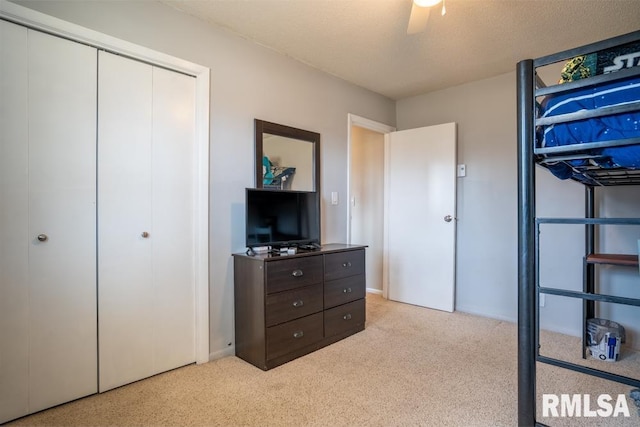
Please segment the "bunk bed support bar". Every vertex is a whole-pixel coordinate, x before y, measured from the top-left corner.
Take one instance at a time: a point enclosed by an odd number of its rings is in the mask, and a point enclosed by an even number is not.
[[[535,217],[535,175],[533,151],[534,141],[534,130],[530,118],[534,113],[534,73],[532,60],[524,60],[517,64],[518,155],[518,317],[518,426],[535,426],[536,406],[536,365],[535,302],[536,296],[534,231]]]
[[[594,293],[595,287],[595,266],[587,262],[586,257],[595,252],[595,224],[585,224],[585,257],[583,261],[583,293]],[[595,306],[594,302],[584,299],[583,306],[582,343],[587,342],[587,319],[595,318]],[[585,186],[585,218],[595,218],[595,190],[593,186]],[[587,356],[586,346],[582,345],[582,356],[584,360]]]
[[[567,369],[585,374],[628,385],[632,387],[640,387],[640,381],[636,379],[589,367],[544,356],[538,356],[538,360],[539,362]]]
[[[621,304],[640,307],[640,300],[636,298],[621,297],[612,295],[600,294],[596,294],[552,288],[540,287],[539,289],[540,293],[582,299],[586,301],[594,301]]]

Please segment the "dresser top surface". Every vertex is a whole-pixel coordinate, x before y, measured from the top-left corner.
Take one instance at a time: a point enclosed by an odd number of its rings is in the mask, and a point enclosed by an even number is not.
[[[294,254],[282,254],[262,253],[258,253],[254,255],[248,255],[245,253],[234,253],[233,256],[265,261],[272,261],[290,258],[299,257],[312,256],[330,253],[348,251],[363,249],[367,247],[366,245],[332,243],[330,244],[323,244],[320,249],[310,251],[308,250],[301,250]]]

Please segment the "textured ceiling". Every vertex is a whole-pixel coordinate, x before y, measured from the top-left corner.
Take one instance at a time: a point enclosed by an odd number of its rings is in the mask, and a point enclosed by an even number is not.
[[[640,29],[640,0],[445,0],[447,14],[441,17],[439,5],[432,10],[426,31],[408,36],[406,32],[412,0],[161,0],[166,4],[213,24],[223,27],[244,37],[316,68],[393,99],[399,99],[513,71],[519,60],[541,56]]]

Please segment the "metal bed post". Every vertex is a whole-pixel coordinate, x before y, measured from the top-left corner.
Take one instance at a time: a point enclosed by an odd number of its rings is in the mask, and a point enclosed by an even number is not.
[[[518,426],[535,426],[536,406],[536,372],[535,323],[536,285],[535,270],[535,174],[533,153],[534,131],[531,118],[534,114],[534,72],[532,60],[525,60],[517,63],[517,103],[518,125],[518,284]]]
[[[595,224],[585,224],[585,257],[583,261],[584,265],[583,270],[583,292],[588,293],[595,293],[595,265],[587,262],[587,256],[595,252]],[[586,359],[587,327],[587,319],[595,317],[595,301],[583,299],[583,324],[582,333],[583,337],[582,344],[582,357]],[[585,218],[595,218],[595,188],[592,186],[585,186]]]

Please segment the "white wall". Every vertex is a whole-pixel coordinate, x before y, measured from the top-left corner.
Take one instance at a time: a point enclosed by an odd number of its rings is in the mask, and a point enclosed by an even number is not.
[[[321,184],[323,204],[322,242],[341,242],[346,240],[346,205],[343,201],[337,206],[330,205],[330,193],[335,190],[345,197],[347,190],[347,114],[352,113],[385,123],[395,124],[395,105],[393,101],[335,78],[233,35],[159,3],[146,1],[100,1],[84,2],[55,0],[15,2],[67,21],[211,68],[211,134],[210,273],[210,351],[214,357],[230,353],[234,343],[233,302],[233,270],[231,253],[244,251],[244,187],[254,187],[254,117],[265,120],[321,133]]]

